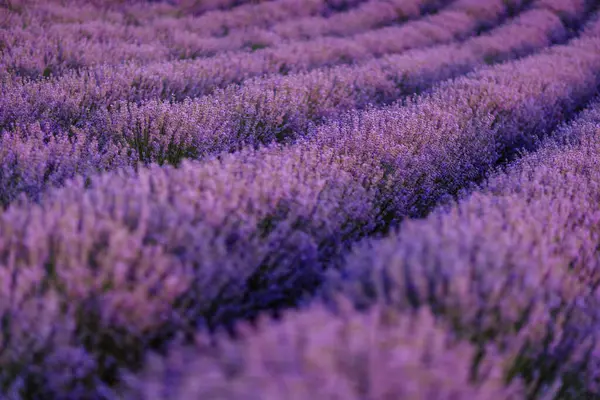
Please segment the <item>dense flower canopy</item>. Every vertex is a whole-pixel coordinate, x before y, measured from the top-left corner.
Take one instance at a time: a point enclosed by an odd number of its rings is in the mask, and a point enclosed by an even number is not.
[[[600,8],[595,0],[6,0],[0,4],[0,399],[294,399],[424,399],[585,399],[600,396],[600,272],[600,90]]]

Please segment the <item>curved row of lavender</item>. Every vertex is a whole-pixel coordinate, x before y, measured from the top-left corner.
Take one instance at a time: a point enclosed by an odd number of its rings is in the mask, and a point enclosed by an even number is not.
[[[271,23],[294,16],[326,15],[332,11],[330,2],[319,0],[303,1],[289,0],[285,2],[270,2],[242,7],[231,12],[217,12],[209,13],[187,22],[194,26],[198,25],[208,29],[204,35],[185,28],[186,24],[179,17],[175,20],[160,18],[154,21],[140,20],[133,16],[123,22],[114,24],[101,20],[78,23],[63,23],[43,24],[35,13],[27,14],[27,5],[23,9],[29,19],[10,29],[10,33],[0,36],[3,51],[0,58],[0,65],[2,69],[21,76],[30,77],[48,76],[72,69],[106,63],[130,61],[148,62],[169,59],[180,59],[193,58],[213,52],[221,47],[229,47],[237,41],[228,32],[233,28],[241,28],[258,24],[268,28]],[[222,35],[228,36],[221,41],[214,38],[204,38],[205,34]],[[350,6],[360,0],[342,0],[337,2]],[[309,27],[312,21],[306,21]],[[318,19],[312,23],[318,24]]]
[[[26,29],[12,29],[9,37],[2,38],[3,46],[9,50],[0,59],[0,65],[21,75],[30,76],[56,74],[67,68],[107,63],[124,59],[144,62],[168,59],[192,59],[213,55],[219,52],[246,49],[252,51],[267,47],[285,44],[291,40],[306,39],[327,35],[346,36],[393,23],[399,20],[418,17],[422,12],[437,6],[436,1],[414,0],[410,3],[405,0],[371,0],[352,9],[324,17],[319,15],[280,23],[260,29],[254,27],[234,30],[223,37],[206,37],[188,30],[177,20],[170,25],[161,20],[135,24],[110,24],[103,21],[95,21],[78,24],[53,24],[46,26],[35,24],[28,24]],[[266,18],[278,15],[272,10],[262,11]],[[39,55],[38,62],[31,55],[32,51]],[[205,26],[201,18],[195,23]],[[304,7],[310,11],[310,3],[306,3]],[[85,53],[80,52],[85,47]]]
[[[103,66],[40,82],[32,82],[28,79],[18,79],[14,82],[12,74],[4,83],[2,95],[5,99],[0,110],[2,117],[1,128],[8,126],[17,119],[21,121],[25,118],[36,118],[39,114],[29,115],[31,113],[48,112],[48,108],[56,107],[72,109],[77,108],[81,114],[91,108],[104,107],[119,99],[137,101],[155,97],[182,99],[187,96],[199,96],[236,81],[240,81],[240,77],[230,76],[227,80],[222,76],[223,68],[231,68],[231,57],[238,57],[240,65],[244,63],[244,57],[249,56],[245,51],[216,59],[204,59],[192,62],[153,63],[142,68],[138,65],[118,66]],[[405,42],[396,45],[407,47],[421,47],[417,44],[410,44],[410,40],[418,36],[420,42],[427,42],[426,32],[419,34],[417,29],[421,23],[402,25],[404,32],[413,34]],[[464,34],[472,33],[471,29],[462,27]],[[76,112],[77,110],[58,110],[62,115],[66,112]],[[252,75],[260,75],[260,71],[248,71]],[[240,72],[232,69],[230,73],[235,74]],[[78,117],[73,115],[69,122]],[[255,57],[259,63],[261,57]],[[468,6],[469,2],[461,1]]]
[[[356,247],[340,272],[330,277],[325,293],[338,295],[341,291],[362,308],[370,304],[386,305],[399,309],[431,309],[441,318],[452,324],[462,337],[480,345],[505,340],[516,347],[514,365],[506,371],[514,375],[518,368],[529,369],[525,375],[531,396],[540,395],[547,389],[557,390],[558,398],[567,398],[575,385],[584,390],[571,398],[589,398],[597,393],[600,370],[598,297],[599,271],[598,247],[600,243],[598,224],[600,133],[600,102],[595,102],[570,124],[560,128],[535,151],[526,155],[501,172],[493,175],[473,193],[447,208],[440,209],[424,220],[406,222],[399,231],[384,239],[369,241]],[[531,370],[537,365],[544,366],[537,371]]]
[[[0,146],[0,215],[0,395],[7,398],[179,399],[196,398],[276,399],[339,398],[501,399],[586,397],[597,395],[594,199],[593,141],[589,138],[598,130],[597,105],[551,135],[555,142],[538,143],[587,104],[600,87],[600,17],[591,14],[598,4],[584,0],[421,1],[423,18],[345,38],[293,37],[285,44],[248,53],[234,52],[197,60],[117,65],[123,54],[108,54],[111,64],[37,80],[15,77],[15,71],[3,71]],[[223,8],[230,0],[205,3],[84,5],[74,0],[71,7],[89,7],[85,17],[111,23],[118,30],[138,17],[157,29],[170,29],[166,20],[187,18],[172,11],[185,6],[199,11],[190,20],[227,18],[261,7],[283,7],[292,0],[273,0],[203,14],[203,8]],[[511,186],[516,175],[528,180],[541,164],[561,170],[543,183],[558,181],[567,167],[587,177],[544,203],[537,204],[525,227],[539,227],[527,242],[518,227],[505,233],[511,203],[497,200],[503,193],[528,193],[525,179]],[[371,2],[328,1],[329,19],[357,12]],[[591,150],[585,164],[558,160],[566,148]],[[533,152],[480,187],[471,186],[503,164],[518,159],[521,151]],[[261,321],[255,326],[235,325],[296,307],[279,321]],[[52,26],[61,15],[39,5],[38,20]],[[241,28],[248,31],[278,25],[257,16]],[[29,18],[23,8],[10,6],[6,11],[11,21]],[[532,194],[513,211],[519,216],[531,211]],[[361,241],[400,226],[400,231],[385,239]],[[227,61],[240,63],[236,69],[210,69]],[[186,65],[189,75],[171,76],[169,71]],[[546,233],[555,212],[565,217]],[[488,195],[494,199],[456,210]],[[461,201],[453,206],[451,198],[463,192]],[[283,70],[275,67],[284,60],[292,64]],[[216,329],[235,332],[233,339]]]
[[[525,398],[524,385],[520,382],[505,383],[502,369],[510,359],[492,345],[486,346],[486,355],[479,363],[479,375],[472,379],[470,371],[479,351],[478,347],[458,338],[451,330],[451,325],[438,321],[432,312],[424,308],[415,313],[400,314],[389,307],[376,307],[364,313],[353,312],[345,301],[345,307],[334,313],[317,304],[308,310],[285,313],[281,322],[263,320],[255,327],[240,327],[240,337],[235,342],[221,337],[216,346],[203,335],[196,336],[194,349],[187,346],[173,347],[166,358],[151,356],[142,376],[128,376],[125,393],[127,398],[139,400],[196,399],[294,400],[319,399],[432,399],[515,400]]]
[[[256,327],[240,326],[240,338],[236,341],[220,338],[215,349],[204,334],[197,335],[194,348],[174,345],[167,357],[151,357],[142,376],[131,376],[127,382],[132,398],[151,399],[220,397],[225,398],[289,399],[322,398],[456,398],[489,399],[534,398],[592,398],[597,395],[600,360],[598,304],[599,264],[597,250],[600,242],[598,209],[600,164],[600,102],[595,102],[571,123],[560,128],[534,152],[526,155],[501,172],[492,175],[478,190],[450,206],[438,210],[424,220],[404,223],[400,231],[384,239],[367,241],[356,247],[341,270],[330,276],[323,294],[336,300],[333,312],[317,303],[304,310],[284,315],[281,321],[263,320]],[[356,314],[348,302],[367,311]]]
[[[239,52],[228,55],[188,62],[153,63],[142,68],[138,65],[120,66],[104,66],[40,82],[32,82],[28,79],[7,80],[3,86],[2,122],[1,127],[9,126],[17,120],[21,121],[31,118],[35,120],[40,117],[40,113],[55,113],[45,117],[65,125],[86,118],[85,112],[109,105],[118,100],[141,101],[151,98],[159,97],[165,99],[173,98],[181,100],[188,96],[201,96],[232,83],[242,81],[245,75],[255,76],[269,71],[269,59],[253,53]],[[401,51],[436,43],[427,32],[420,32],[419,27],[423,25],[423,21],[414,21],[390,29],[400,29],[400,33],[409,35],[404,39],[389,37],[388,43]],[[465,23],[454,28],[464,36],[472,34],[477,26],[475,18],[468,18]],[[297,44],[291,42],[289,46],[279,49],[280,53],[296,58],[295,51],[285,52],[286,48]],[[318,40],[300,43],[305,46],[315,45],[317,52],[321,50]],[[256,68],[246,64],[245,57],[253,57],[256,61]],[[440,29],[447,41],[454,31],[446,32]],[[472,1],[460,0],[464,7],[468,7]],[[354,40],[346,39],[339,39],[351,44]],[[328,58],[328,53],[324,52],[321,56]],[[377,39],[378,34],[368,33]],[[497,16],[493,7],[491,11],[493,15]],[[442,12],[441,17],[448,16]],[[293,63],[293,58],[287,61]]]
[[[522,0],[494,0],[489,4],[476,1],[457,0],[450,4],[446,11],[420,20],[382,28],[347,37],[327,37],[304,41],[296,41],[269,48],[260,49],[253,52],[244,51],[220,53],[214,57],[174,62],[156,62],[144,65],[136,64],[102,65],[85,69],[81,73],[69,74],[66,79],[79,81],[79,85],[98,85],[98,81],[107,80],[116,87],[133,87],[134,91],[150,88],[152,94],[163,93],[164,97],[174,96],[200,96],[232,83],[239,83],[248,78],[268,74],[285,74],[326,66],[363,61],[370,58],[448,42],[470,36],[474,30],[486,24],[492,24],[498,17],[498,11],[512,10],[515,4],[520,4]],[[90,52],[76,52],[80,57],[105,57],[104,53]],[[43,56],[32,55],[29,59],[40,67],[44,65]],[[51,57],[59,57],[61,51],[52,52]],[[115,56],[122,57],[117,50]],[[68,64],[71,59],[64,59]]]
[[[264,144],[274,140],[287,141],[305,135],[310,124],[339,112],[375,102],[385,103],[446,78],[466,72],[490,60],[525,54],[566,38],[569,34],[556,13],[572,19],[582,18],[587,10],[585,1],[579,1],[576,7],[565,2],[550,8],[547,0],[535,1],[531,9],[488,34],[471,39],[462,44],[438,47],[380,60],[355,67],[344,67],[279,78],[267,78],[246,82],[243,87],[234,86],[199,100],[177,104],[153,101],[139,106],[118,102],[110,112],[96,112],[95,116],[69,115],[70,109],[63,107],[53,110],[46,109],[42,114],[7,97],[5,103],[20,111],[11,118],[23,122],[29,117],[32,124],[6,133],[0,137],[7,150],[0,157],[0,166],[4,166],[4,176],[0,183],[4,193],[2,200],[5,204],[22,192],[36,199],[47,185],[57,185],[76,174],[86,174],[142,162],[153,162],[178,164],[182,158],[200,158],[250,145]],[[72,128],[70,133],[58,133],[52,129],[52,139],[48,138],[48,127],[42,129],[38,123],[48,120],[50,124],[67,125],[59,119],[86,121],[85,129]],[[39,147],[40,141],[45,141],[47,150],[44,154],[26,150]],[[421,68],[425,60],[429,68]],[[403,85],[395,84],[401,78]]]

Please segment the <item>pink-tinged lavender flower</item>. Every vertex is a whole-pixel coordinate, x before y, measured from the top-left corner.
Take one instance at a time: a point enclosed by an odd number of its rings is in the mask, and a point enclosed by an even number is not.
[[[364,314],[346,309],[333,314],[317,304],[306,310],[286,313],[280,321],[261,320],[256,328],[244,327],[235,341],[225,337],[217,337],[213,346],[209,338],[199,335],[196,346],[173,347],[167,357],[151,356],[142,375],[129,375],[125,392],[130,399],[182,399],[201,398],[243,399],[376,399],[519,399],[524,395],[518,382],[505,386],[501,370],[507,362],[490,347],[483,360],[477,361],[478,349],[470,344],[456,340],[445,325],[436,320],[432,313],[425,309],[413,314],[400,315],[387,308],[373,309]],[[472,378],[472,369],[479,369],[479,376]]]

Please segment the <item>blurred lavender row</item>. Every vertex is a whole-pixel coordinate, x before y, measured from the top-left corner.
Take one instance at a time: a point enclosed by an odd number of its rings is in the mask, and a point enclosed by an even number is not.
[[[176,26],[203,36],[221,36],[230,31],[251,27],[267,27],[280,22],[318,15],[327,16],[334,12],[346,10],[366,0],[201,0],[177,0],[169,2],[152,2],[121,0],[65,0],[61,1],[19,0],[11,0],[6,2],[4,15],[11,21],[21,22],[10,27],[15,28],[26,28],[37,22],[47,27],[53,24],[83,24],[89,22],[106,22],[117,26],[122,25],[139,26],[143,24],[150,24],[158,30],[170,29]],[[237,7],[220,10],[225,4],[233,2],[237,3]]]
[[[189,30],[202,35],[214,35],[218,36],[225,35],[232,30],[251,26],[260,27],[268,27],[276,23],[286,21],[292,22],[296,18],[321,15],[326,17],[338,12],[346,11],[368,0],[175,0],[176,5],[180,12],[177,16],[177,23]]]
[[[47,25],[53,23],[81,23],[93,21],[105,21],[111,23],[121,23],[125,24],[133,20],[146,20],[170,16],[177,13],[177,9],[172,4],[165,2],[147,2],[143,7],[139,7],[140,3],[136,1],[108,0],[103,1],[97,0],[65,0],[61,1],[51,0],[5,0],[0,6],[0,27],[9,29],[26,27],[35,24]]]
[[[0,214],[0,262],[4,276],[4,320],[10,321],[3,332],[9,351],[5,352],[3,387],[18,391],[35,388],[48,397],[68,392],[70,397],[109,396],[120,367],[139,368],[147,351],[161,348],[178,333],[191,336],[198,327],[223,325],[271,309],[296,305],[303,294],[316,288],[324,268],[336,265],[351,243],[410,216],[420,216],[442,199],[478,179],[516,148],[529,147],[593,96],[600,81],[600,52],[596,19],[580,38],[524,59],[490,67],[446,83],[405,105],[352,113],[319,128],[314,137],[290,146],[273,146],[258,150],[248,149],[201,163],[184,162],[179,168],[153,166],[135,171],[125,169],[86,180],[79,179],[49,193],[40,204],[15,204]]]
[[[343,63],[353,63],[390,53],[398,53],[411,49],[445,43],[470,36],[475,28],[494,23],[499,13],[514,3],[520,4],[522,0],[509,0],[507,7],[502,0],[493,0],[491,4],[467,0],[456,0],[443,12],[419,20],[382,28],[343,38],[327,37],[304,41],[296,41],[251,52],[244,51],[220,53],[214,57],[189,60],[158,62],[142,65],[131,63],[123,65],[102,65],[67,75],[67,81],[78,81],[80,85],[106,86],[131,89],[135,92],[148,88],[153,93],[162,93],[165,98],[172,96],[199,96],[232,83],[239,83],[248,78],[268,74],[284,74]],[[96,64],[109,53],[97,51],[80,52],[76,47],[61,46],[64,53],[60,58],[58,68],[68,68],[68,63],[75,63],[77,67]],[[11,64],[25,63],[25,68],[42,73],[47,64],[42,53],[36,52],[6,63]],[[127,56],[130,46],[114,49],[112,54],[119,59]],[[146,53],[153,57],[152,51],[141,46],[139,55],[143,58]],[[60,53],[52,52],[52,58],[58,57]],[[4,80],[11,79],[5,76]]]
[[[405,1],[378,0],[365,3],[355,9],[325,17],[310,17],[280,23],[273,26],[259,29],[249,24],[248,28],[231,32],[221,38],[207,37],[191,32],[177,19],[168,24],[163,20],[134,24],[110,24],[103,21],[96,21],[77,24],[52,24],[48,26],[30,25],[23,29],[12,29],[0,37],[1,46],[4,50],[0,62],[6,69],[18,75],[33,76],[61,73],[64,69],[114,62],[111,60],[136,60],[140,62],[158,61],[164,59],[191,59],[203,56],[210,56],[222,51],[244,49],[253,50],[284,43],[290,40],[335,34],[340,35],[350,35],[399,20],[419,16],[429,2],[433,7],[437,1],[415,0],[410,4]],[[267,12],[265,19],[278,15]],[[215,18],[209,15],[211,23],[215,23]],[[278,3],[264,3],[264,6]],[[203,21],[195,21],[203,26]],[[37,66],[33,64],[38,57]]]
[[[600,123],[600,11],[596,0],[0,0],[0,399],[42,399],[425,399],[578,399],[599,397],[600,389],[598,266],[597,159]]]
[[[489,345],[484,360],[479,362],[480,376],[473,380],[470,371],[479,349],[464,341],[457,340],[446,325],[437,321],[430,311],[423,309],[418,313],[401,315],[383,307],[361,314],[345,308],[340,312],[332,313],[317,305],[308,310],[286,314],[281,322],[261,321],[257,329],[244,329],[240,339],[234,342],[220,336],[217,346],[210,346],[205,336],[198,335],[194,348],[174,347],[167,358],[154,357],[150,359],[143,376],[130,376],[124,392],[128,398],[153,400],[205,398],[268,400],[284,399],[299,400],[314,398],[323,399],[444,399],[503,400],[524,398],[523,385],[518,382],[506,386],[502,374],[502,367],[510,361]]]
[[[142,68],[136,64],[123,67],[113,67],[107,66],[80,73],[71,73],[59,79],[34,83],[27,79],[14,81],[5,81],[3,85],[2,128],[18,120],[23,121],[27,119],[34,120],[43,112],[49,108],[56,107],[67,109],[75,107],[79,110],[69,111],[83,113],[90,109],[106,106],[119,99],[137,101],[154,97],[183,99],[187,96],[199,96],[236,81],[241,81],[242,77],[235,77],[236,71],[231,69],[232,76],[227,80],[217,74],[219,68],[231,68],[230,56],[223,56],[217,63],[217,70],[209,71],[202,66],[206,63],[216,64],[211,59],[188,62],[156,63]],[[245,53],[233,53],[243,58]],[[422,34],[422,40],[426,40],[426,34]],[[407,38],[405,45],[410,44]],[[44,118],[52,118],[51,114]],[[59,124],[64,122],[58,119]]]
[[[430,307],[465,338],[477,344],[517,340],[519,353],[508,373],[526,376],[529,396],[540,396],[545,390],[556,389],[558,398],[588,398],[598,391],[600,356],[598,345],[598,248],[600,237],[597,232],[599,187],[598,183],[600,146],[600,103],[596,101],[568,125],[562,126],[535,151],[524,156],[506,169],[491,176],[479,189],[456,204],[436,211],[425,220],[406,222],[399,231],[384,239],[368,241],[356,247],[340,272],[331,275],[324,291],[328,296],[343,293],[361,308],[382,303],[400,310]],[[570,393],[574,386],[581,392]]]
[[[600,240],[596,227],[600,218],[597,211],[600,140],[600,102],[595,102],[573,122],[558,129],[537,151],[518,160],[505,171],[492,176],[481,189],[450,208],[439,210],[425,220],[406,222],[398,233],[382,240],[369,241],[356,248],[341,272],[332,274],[324,291],[339,309],[339,294],[359,308],[369,307],[365,314],[350,310],[344,301],[336,314],[316,304],[305,310],[284,315],[281,321],[262,320],[257,327],[237,326],[240,337],[236,342],[220,336],[215,347],[204,334],[197,337],[194,348],[173,346],[167,358],[152,357],[143,375],[131,376],[126,384],[133,399],[181,399],[201,396],[250,399],[291,398],[414,398],[425,399],[466,398],[481,399],[538,398],[588,398],[598,392],[600,352],[596,343],[598,332],[598,262],[596,254]],[[227,372],[235,365],[236,373]]]
[[[151,101],[138,106],[122,102],[114,105],[110,112],[96,112],[94,116],[74,114],[60,102],[57,110],[51,110],[47,100],[41,102],[47,109],[41,114],[14,101],[15,97],[6,97],[6,101],[13,104],[13,120],[25,121],[30,117],[31,125],[4,133],[0,140],[10,152],[0,153],[0,164],[4,170],[0,184],[5,194],[0,199],[5,205],[22,192],[36,199],[47,185],[58,185],[77,174],[87,175],[140,162],[152,162],[177,164],[184,158],[202,158],[219,153],[276,141],[284,142],[308,135],[311,124],[346,110],[363,107],[370,103],[388,103],[400,97],[429,87],[436,82],[465,73],[481,65],[526,54],[568,37],[567,29],[555,13],[571,20],[581,20],[587,11],[586,3],[557,0],[538,0],[523,14],[485,35],[470,39],[461,44],[440,46],[381,59],[353,67],[342,67],[279,78],[268,78],[248,81],[241,87],[234,86],[201,99],[176,103]],[[87,127],[63,133],[38,122],[48,119],[57,123],[61,119],[85,121]],[[33,152],[34,148],[46,148],[45,153]]]

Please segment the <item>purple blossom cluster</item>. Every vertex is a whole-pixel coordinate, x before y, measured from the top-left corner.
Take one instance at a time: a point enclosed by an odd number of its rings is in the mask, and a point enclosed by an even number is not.
[[[593,0],[192,0],[158,1],[9,0],[0,5],[0,399],[424,399],[579,399],[600,397],[598,230],[600,119],[600,10]]]

